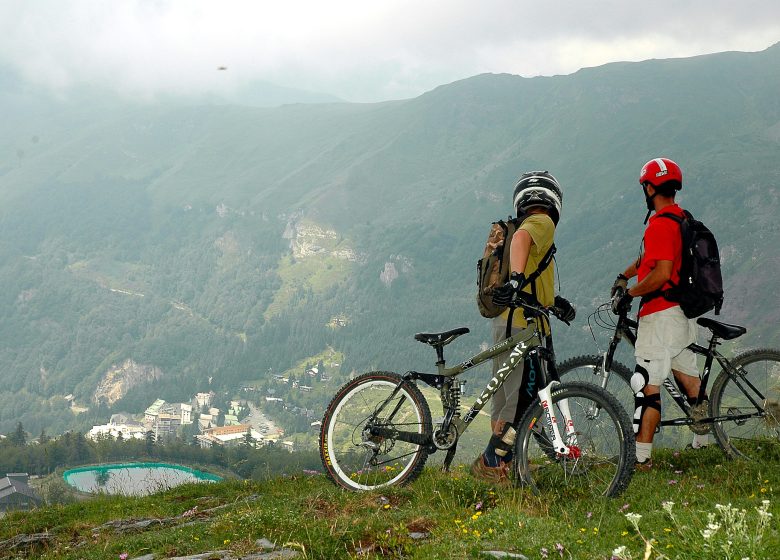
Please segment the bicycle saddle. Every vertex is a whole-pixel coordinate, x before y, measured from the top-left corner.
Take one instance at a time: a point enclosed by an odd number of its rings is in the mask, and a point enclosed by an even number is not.
[[[726,340],[730,340],[738,337],[746,333],[747,329],[744,327],[722,323],[709,318],[697,318],[697,324],[710,330],[711,330],[714,335]]]
[[[461,335],[469,333],[469,329],[465,327],[461,327],[452,330],[439,333],[418,333],[414,335],[415,340],[434,346],[445,346]]]

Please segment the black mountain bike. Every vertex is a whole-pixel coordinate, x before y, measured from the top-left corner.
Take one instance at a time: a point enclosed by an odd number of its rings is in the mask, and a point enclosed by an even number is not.
[[[676,387],[671,376],[663,382],[663,387],[684,415],[670,418],[666,406],[659,426],[688,426],[697,433],[713,432],[716,441],[729,458],[765,458],[780,459],[780,351],[766,348],[746,351],[729,360],[715,349],[722,341],[736,339],[747,331],[744,327],[726,324],[709,318],[699,318],[696,323],[712,332],[707,346],[692,344],[689,349],[705,358],[699,401],[705,396],[715,361],[721,370],[714,380],[706,416],[695,415],[681,388]],[[588,322],[593,332],[593,324],[614,331],[607,350],[603,354],[578,356],[565,361],[559,365],[559,374],[566,383],[573,381],[590,382],[608,390],[630,411],[634,411],[634,395],[630,385],[631,369],[613,359],[620,340],[626,340],[633,346],[636,341],[637,322],[627,316],[627,311],[619,315],[615,321],[610,304],[605,302],[590,316]]]
[[[540,326],[549,324],[549,309],[521,303],[530,324],[526,329],[453,367],[446,368],[443,347],[470,330],[464,327],[444,332],[416,334],[414,339],[434,347],[437,357],[437,373],[409,371],[402,375],[389,372],[369,372],[356,377],[341,387],[325,411],[319,439],[322,462],[328,476],[338,485],[351,490],[369,490],[410,482],[420,475],[429,454],[441,450],[446,452],[443,468],[449,470],[460,437],[520,361],[526,359],[526,375],[535,375],[541,389],[517,426],[511,477],[517,485],[527,485],[536,493],[545,490],[572,490],[587,494],[618,495],[628,484],[633,472],[635,445],[630,419],[618,401],[606,391],[587,383],[560,383],[555,372],[553,354]],[[464,415],[460,404],[465,382],[458,379],[461,373],[507,351],[509,357]],[[443,411],[442,420],[432,421],[428,402],[418,386],[419,381],[439,390]]]

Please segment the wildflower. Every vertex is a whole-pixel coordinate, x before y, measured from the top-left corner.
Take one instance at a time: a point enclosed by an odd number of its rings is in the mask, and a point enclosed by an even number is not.
[[[582,527],[581,529],[580,527],[580,532],[583,533],[587,532],[586,531],[586,528]]]
[[[674,474],[678,474],[678,475],[683,473],[683,471],[681,470],[676,470],[675,469]]]
[[[626,502],[618,511],[622,513],[629,509],[630,505],[627,503]]]
[[[668,483],[670,485],[675,485],[679,482],[675,479],[671,479],[673,480],[669,480]]]
[[[129,556],[127,552],[124,552],[119,555],[119,560],[127,560]]]
[[[621,536],[625,536],[628,535],[628,531],[625,531],[625,530],[621,532]]]
[[[390,505],[389,504],[385,504],[383,507],[383,509],[389,509],[390,507]]]
[[[593,514],[592,510],[591,512],[590,510],[588,513],[587,511],[586,517],[587,519],[591,519],[591,518]]]
[[[672,531],[672,529],[670,528],[664,528],[664,532],[669,533],[673,532]]]
[[[224,545],[226,545],[230,543],[231,542],[230,539],[225,539],[223,542]]]
[[[703,489],[705,486],[705,484],[698,484],[696,485],[697,489]]]
[[[483,506],[483,502],[481,501],[475,505],[475,510],[479,511],[480,510],[481,510]]]
[[[638,533],[639,531],[639,521],[642,517],[642,515],[634,512],[631,512],[624,514],[627,519],[633,526]]]
[[[671,501],[665,501],[661,504],[664,511],[665,511],[670,515],[672,515],[672,509],[675,504],[675,502]]]
[[[540,550],[541,556],[543,559],[547,559],[549,554],[549,552],[547,548],[542,547]]]
[[[612,555],[611,560],[620,560],[624,558],[625,556],[626,550],[626,546],[622,546],[618,547],[612,551]]]

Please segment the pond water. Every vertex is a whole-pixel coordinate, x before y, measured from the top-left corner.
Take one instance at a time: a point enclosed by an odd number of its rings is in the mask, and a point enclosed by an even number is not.
[[[214,482],[222,479],[217,476],[182,466],[162,463],[127,463],[84,467],[68,470],[63,475],[65,482],[82,492],[94,493],[101,492],[113,495],[142,496],[166,490],[185,483],[198,482]]]

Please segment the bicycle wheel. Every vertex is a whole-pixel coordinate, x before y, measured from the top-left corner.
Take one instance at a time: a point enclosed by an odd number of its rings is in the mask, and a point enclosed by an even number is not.
[[[514,476],[518,485],[528,485],[535,494],[550,493],[590,497],[600,495],[611,497],[619,495],[628,485],[632,476],[635,458],[635,442],[630,419],[624,409],[613,396],[593,384],[575,382],[557,386],[552,392],[551,408],[561,434],[565,438],[565,422],[560,406],[564,398],[568,404],[575,430],[576,444],[570,437],[566,444],[573,450],[569,456],[558,455],[552,460],[549,455],[553,445],[549,432],[545,428],[546,418],[538,398],[529,408],[520,423],[515,446]]]
[[[714,416],[734,416],[755,413],[755,417],[718,422],[713,425],[715,438],[726,454],[732,458],[742,457],[752,459],[780,459],[780,351],[771,349],[757,349],[738,355],[731,363],[739,373],[738,380],[744,391],[735,382],[726,371],[722,371],[714,382],[709,412]],[[763,410],[762,416],[746,395],[750,395]],[[763,400],[748,386],[747,382],[751,383],[763,396]]]
[[[598,355],[581,355],[566,360],[557,366],[559,375],[562,383],[582,382],[592,384],[601,388],[604,376],[603,365],[603,357]],[[613,360],[607,384],[605,389],[618,400],[631,417],[634,412],[634,393],[631,388],[630,381],[633,372],[622,363]]]
[[[400,375],[388,372],[370,372],[357,377],[344,385],[329,404],[324,415],[320,433],[320,454],[327,475],[338,485],[351,490],[371,490],[391,485],[408,483],[420,475],[429,454],[424,446],[398,440],[394,438],[371,435],[370,428],[383,428],[416,433],[429,436],[432,432],[432,422],[428,405],[418,387],[412,382],[403,382]],[[392,394],[401,383],[398,393]]]

